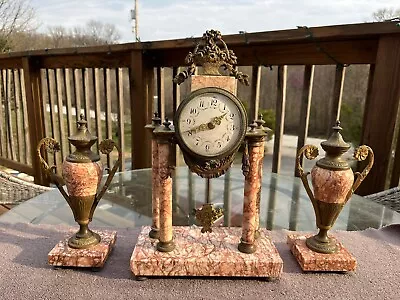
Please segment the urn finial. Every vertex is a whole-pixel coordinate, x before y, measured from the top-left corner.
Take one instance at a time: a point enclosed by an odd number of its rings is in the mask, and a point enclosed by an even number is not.
[[[344,129],[340,126],[340,122],[341,121],[337,120],[335,126],[331,129],[333,129],[333,133],[331,135],[328,140],[321,142],[322,147],[326,153],[324,158],[318,160],[316,164],[320,167],[325,169],[338,170],[345,170],[350,168],[349,164],[344,159],[343,161],[342,155],[347,152],[351,148],[350,144],[345,142],[340,132]]]
[[[76,151],[73,153],[67,156],[66,160],[72,162],[92,162],[100,160],[100,156],[90,150],[91,146],[98,141],[97,137],[91,134],[87,126],[87,122],[85,119],[83,114],[80,115],[80,120],[77,121],[77,134],[67,138],[71,144],[76,147]]]

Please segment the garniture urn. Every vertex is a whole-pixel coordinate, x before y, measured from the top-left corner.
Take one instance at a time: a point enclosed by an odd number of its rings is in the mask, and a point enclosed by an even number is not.
[[[87,122],[81,114],[80,119],[77,123],[77,134],[68,138],[69,142],[75,147],[75,151],[67,156],[62,165],[62,178],[56,172],[56,166],[49,166],[42,156],[46,151],[53,153],[60,150],[60,145],[54,138],[43,138],[39,143],[37,147],[37,152],[41,165],[45,172],[49,177],[51,182],[55,184],[60,192],[68,203],[73,213],[75,221],[79,224],[80,228],[68,241],[68,246],[79,249],[88,248],[99,243],[101,239],[99,235],[88,228],[88,225],[91,221],[96,207],[109,185],[116,171],[120,164],[122,154],[117,144],[113,141],[109,139],[103,140],[99,145],[99,151],[104,154],[109,154],[115,146],[118,151],[118,159],[114,166],[110,172],[102,189],[97,193],[103,173],[103,168],[99,154],[93,152],[91,148],[97,141],[97,136],[92,136],[87,127]],[[63,187],[64,183],[66,186],[66,192]]]
[[[322,148],[326,152],[324,157],[317,161],[311,172],[312,191],[309,185],[307,177],[310,173],[305,173],[301,165],[301,159],[303,155],[308,159],[315,159],[318,155],[318,148],[313,145],[306,145],[299,150],[296,160],[296,166],[303,184],[312,203],[316,217],[316,224],[319,229],[319,233],[307,239],[306,244],[311,250],[322,253],[335,253],[337,250],[337,246],[334,240],[327,235],[328,231],[334,224],[342,209],[354,192],[365,178],[372,167],[374,159],[373,152],[370,147],[363,145],[357,148],[354,153],[354,158],[359,161],[368,159],[368,163],[362,172],[353,173],[347,161],[343,159],[342,155],[350,149],[350,145],[344,141],[341,132],[340,122],[338,121],[333,128],[333,132],[329,139],[321,143]]]

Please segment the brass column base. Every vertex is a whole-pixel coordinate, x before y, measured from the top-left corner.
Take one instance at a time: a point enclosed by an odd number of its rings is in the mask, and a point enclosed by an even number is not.
[[[257,248],[255,244],[253,242],[252,244],[244,242],[241,238],[240,244],[239,242],[238,246],[238,250],[243,253],[250,254],[254,253],[255,252]]]
[[[160,240],[157,244],[157,250],[161,252],[170,252],[174,250],[175,248],[175,244],[172,239],[171,241],[165,242],[161,242]]]
[[[88,229],[88,233],[84,236],[79,236],[79,232],[75,234],[70,238],[68,240],[68,246],[75,249],[84,249],[89,248],[100,243],[101,239],[100,235]]]
[[[314,251],[319,253],[332,254],[337,252],[338,248],[334,239],[328,237],[324,242],[320,240],[318,235],[316,235],[306,239],[306,244],[308,248]]]
[[[151,227],[151,231],[149,233],[149,237],[154,239],[158,239],[159,237],[159,229],[158,229]]]

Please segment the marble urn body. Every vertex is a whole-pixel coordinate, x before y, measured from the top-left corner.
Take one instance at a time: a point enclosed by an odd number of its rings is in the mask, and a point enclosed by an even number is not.
[[[329,203],[344,203],[348,194],[352,187],[354,182],[354,176],[353,172],[350,168],[343,170],[332,170],[323,168],[316,165],[311,169],[311,177],[314,194],[315,199],[322,202]]]
[[[298,153],[297,158],[296,167],[305,188],[312,203],[316,217],[316,224],[319,229],[319,233],[307,239],[306,244],[311,250],[322,253],[335,253],[338,249],[335,240],[328,236],[327,232],[334,224],[342,209],[363,180],[367,175],[373,164],[373,152],[369,147],[364,145],[357,148],[354,154],[354,158],[360,161],[370,158],[366,168],[360,173],[354,173],[345,159],[341,156],[350,149],[350,145],[344,141],[340,132],[342,129],[338,121],[333,128],[333,132],[327,141],[322,142],[321,145],[326,153],[324,157],[317,161],[316,165],[311,169],[311,176],[312,190],[309,185],[307,177],[309,173],[305,173],[301,166],[300,160],[303,155],[308,159],[315,159],[318,155],[318,147],[311,145],[305,145]]]

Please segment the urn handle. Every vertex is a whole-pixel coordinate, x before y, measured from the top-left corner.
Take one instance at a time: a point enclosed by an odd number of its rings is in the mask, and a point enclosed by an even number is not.
[[[355,191],[366,177],[370,171],[373,165],[374,161],[374,155],[373,150],[368,146],[364,145],[357,147],[353,155],[354,158],[358,161],[363,161],[369,158],[366,166],[363,170],[362,172],[356,172],[354,173],[355,177],[355,180],[351,189],[348,193],[346,197],[346,202],[347,202]]]
[[[122,153],[120,148],[117,143],[110,139],[104,139],[99,145],[99,151],[104,154],[108,154],[112,152],[115,146],[118,152],[118,158],[108,175],[105,183],[101,190],[96,196],[95,200],[92,206],[89,217],[91,221],[93,214],[100,200],[103,196],[111,182],[118,168],[120,167],[122,159]]]
[[[69,204],[69,197],[62,186],[65,185],[63,178],[56,173],[56,165],[49,166],[45,160],[42,156],[42,153],[55,153],[61,150],[59,142],[52,138],[47,137],[40,140],[37,147],[37,154],[39,158],[42,167],[45,172],[45,174],[49,177],[51,182],[54,183],[62,195],[67,201]]]
[[[316,146],[312,145],[304,145],[298,152],[296,158],[296,170],[297,170],[299,174],[306,191],[315,209],[316,202],[308,181],[307,176],[311,173],[309,172],[304,172],[303,167],[302,169],[301,159],[303,155],[308,159],[311,160],[315,159],[319,154],[318,148]]]

